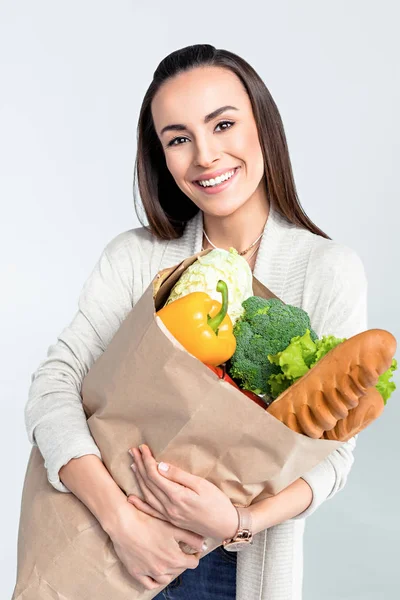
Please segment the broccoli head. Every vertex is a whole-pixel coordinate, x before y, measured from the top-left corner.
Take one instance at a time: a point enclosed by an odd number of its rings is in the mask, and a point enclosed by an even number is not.
[[[271,375],[281,372],[280,367],[268,361],[268,355],[280,352],[288,346],[293,337],[305,335],[306,329],[310,330],[311,337],[314,342],[318,337],[311,327],[310,318],[305,311],[297,307],[285,304],[277,299],[266,299],[256,296],[251,296],[242,303],[244,313],[235,324],[234,329],[237,344],[235,353],[228,362],[227,369],[230,376],[238,381],[240,387],[258,394],[272,394],[268,380]]]

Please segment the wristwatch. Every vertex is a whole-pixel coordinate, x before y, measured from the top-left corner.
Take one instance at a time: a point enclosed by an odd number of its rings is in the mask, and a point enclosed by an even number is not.
[[[253,533],[252,532],[252,517],[249,508],[243,507],[239,507],[234,505],[238,514],[239,522],[238,529],[234,537],[223,541],[222,544],[225,550],[232,551],[240,551],[252,544]]]

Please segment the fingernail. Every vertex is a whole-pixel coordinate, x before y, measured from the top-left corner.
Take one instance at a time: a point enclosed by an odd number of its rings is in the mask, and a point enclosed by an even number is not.
[[[130,449],[128,451],[131,456],[134,457],[133,451]]]
[[[143,452],[142,447],[142,445],[139,445],[139,449],[141,453]]]
[[[205,542],[203,542],[202,547],[202,551],[206,551],[208,548],[208,544]]]
[[[169,465],[163,462],[160,462],[158,465],[158,469],[165,472],[169,470]]]
[[[136,464],[134,463],[133,462],[130,466],[133,471],[136,472],[137,468]]]

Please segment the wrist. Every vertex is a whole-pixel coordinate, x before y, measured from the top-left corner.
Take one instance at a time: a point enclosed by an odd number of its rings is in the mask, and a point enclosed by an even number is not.
[[[238,526],[236,532],[231,536],[223,541],[224,548],[229,551],[239,551],[244,549],[253,543],[253,535],[252,514],[248,507],[235,506],[238,516]]]
[[[132,516],[140,512],[139,510],[130,503],[129,503],[126,498],[118,502],[113,507],[106,511],[99,521],[103,529],[112,540],[118,533],[122,531],[126,525],[126,523],[132,524]]]
[[[265,499],[257,503],[249,506],[249,509],[251,513],[253,528],[253,535],[254,535],[265,529],[266,529],[270,526],[268,520],[268,510],[269,506],[268,501],[270,499]]]
[[[101,460],[96,455],[85,455],[76,459],[72,459],[60,469],[59,473],[60,479],[76,497],[78,497],[96,518],[105,531],[110,529],[115,525],[119,518],[119,514],[127,503],[127,497],[114,480]]]

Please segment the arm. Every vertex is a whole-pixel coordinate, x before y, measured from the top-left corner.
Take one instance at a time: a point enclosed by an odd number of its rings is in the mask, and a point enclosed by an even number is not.
[[[45,461],[49,481],[58,491],[71,492],[59,479],[59,470],[71,460],[87,455],[92,455],[101,461],[101,454],[88,428],[80,394],[82,382],[90,367],[105,349],[109,342],[132,307],[133,261],[132,253],[133,233],[129,231],[120,234],[107,245],[86,282],[79,297],[78,310],[72,322],[61,332],[56,343],[48,348],[47,358],[40,364],[33,376],[25,409],[25,422],[28,436],[31,443],[37,445]]]
[[[327,307],[322,324],[316,324],[318,337],[331,334],[340,337],[348,338],[368,329],[367,297],[368,285],[364,266],[360,258],[355,251],[344,246],[339,246],[337,255],[331,267],[333,282],[330,300]],[[332,498],[336,493],[344,488],[349,474],[354,462],[353,454],[358,436],[357,434],[332,453],[324,460],[302,476],[303,480],[309,484],[313,494],[312,501],[306,510],[293,517],[293,519],[305,518],[312,514],[324,501]]]
[[[348,338],[367,329],[367,281],[363,264],[357,254],[349,248],[342,246],[335,246],[331,256],[325,257],[320,253],[310,265],[313,284],[307,286],[310,293],[309,301],[306,295],[304,309],[310,314],[312,324],[319,337],[330,334]],[[274,497],[263,500],[251,507],[256,532],[289,519],[303,519],[311,515],[325,500],[330,499],[345,486],[349,473],[354,462],[353,454],[358,434],[345,443],[304,475]],[[318,295],[318,286],[317,281],[323,279],[331,282],[329,301],[317,311],[310,308]]]
[[[284,522],[302,513],[310,506],[313,496],[312,489],[304,479],[299,478],[279,493],[271,497],[253,504],[249,507],[252,517],[253,534],[257,534],[265,529]]]
[[[154,589],[162,585],[164,586],[187,568],[195,569],[199,563],[199,555],[207,548],[203,547],[204,538],[190,531],[186,531],[144,514],[127,501],[126,497],[111,477],[100,459],[95,456],[88,455],[69,461],[67,465],[61,468],[60,475],[72,492],[89,508],[111,540],[116,554],[130,575],[147,589]],[[185,554],[180,547],[181,542],[196,550],[196,554]],[[162,563],[159,557],[163,557]]]
[[[65,485],[69,491],[79,498],[98,520],[104,530],[110,535],[116,528],[121,520],[120,516],[126,507],[127,500],[125,495],[110,475],[100,458],[99,457],[88,454],[76,459],[72,459],[64,466],[60,469],[59,474],[61,480]]]

